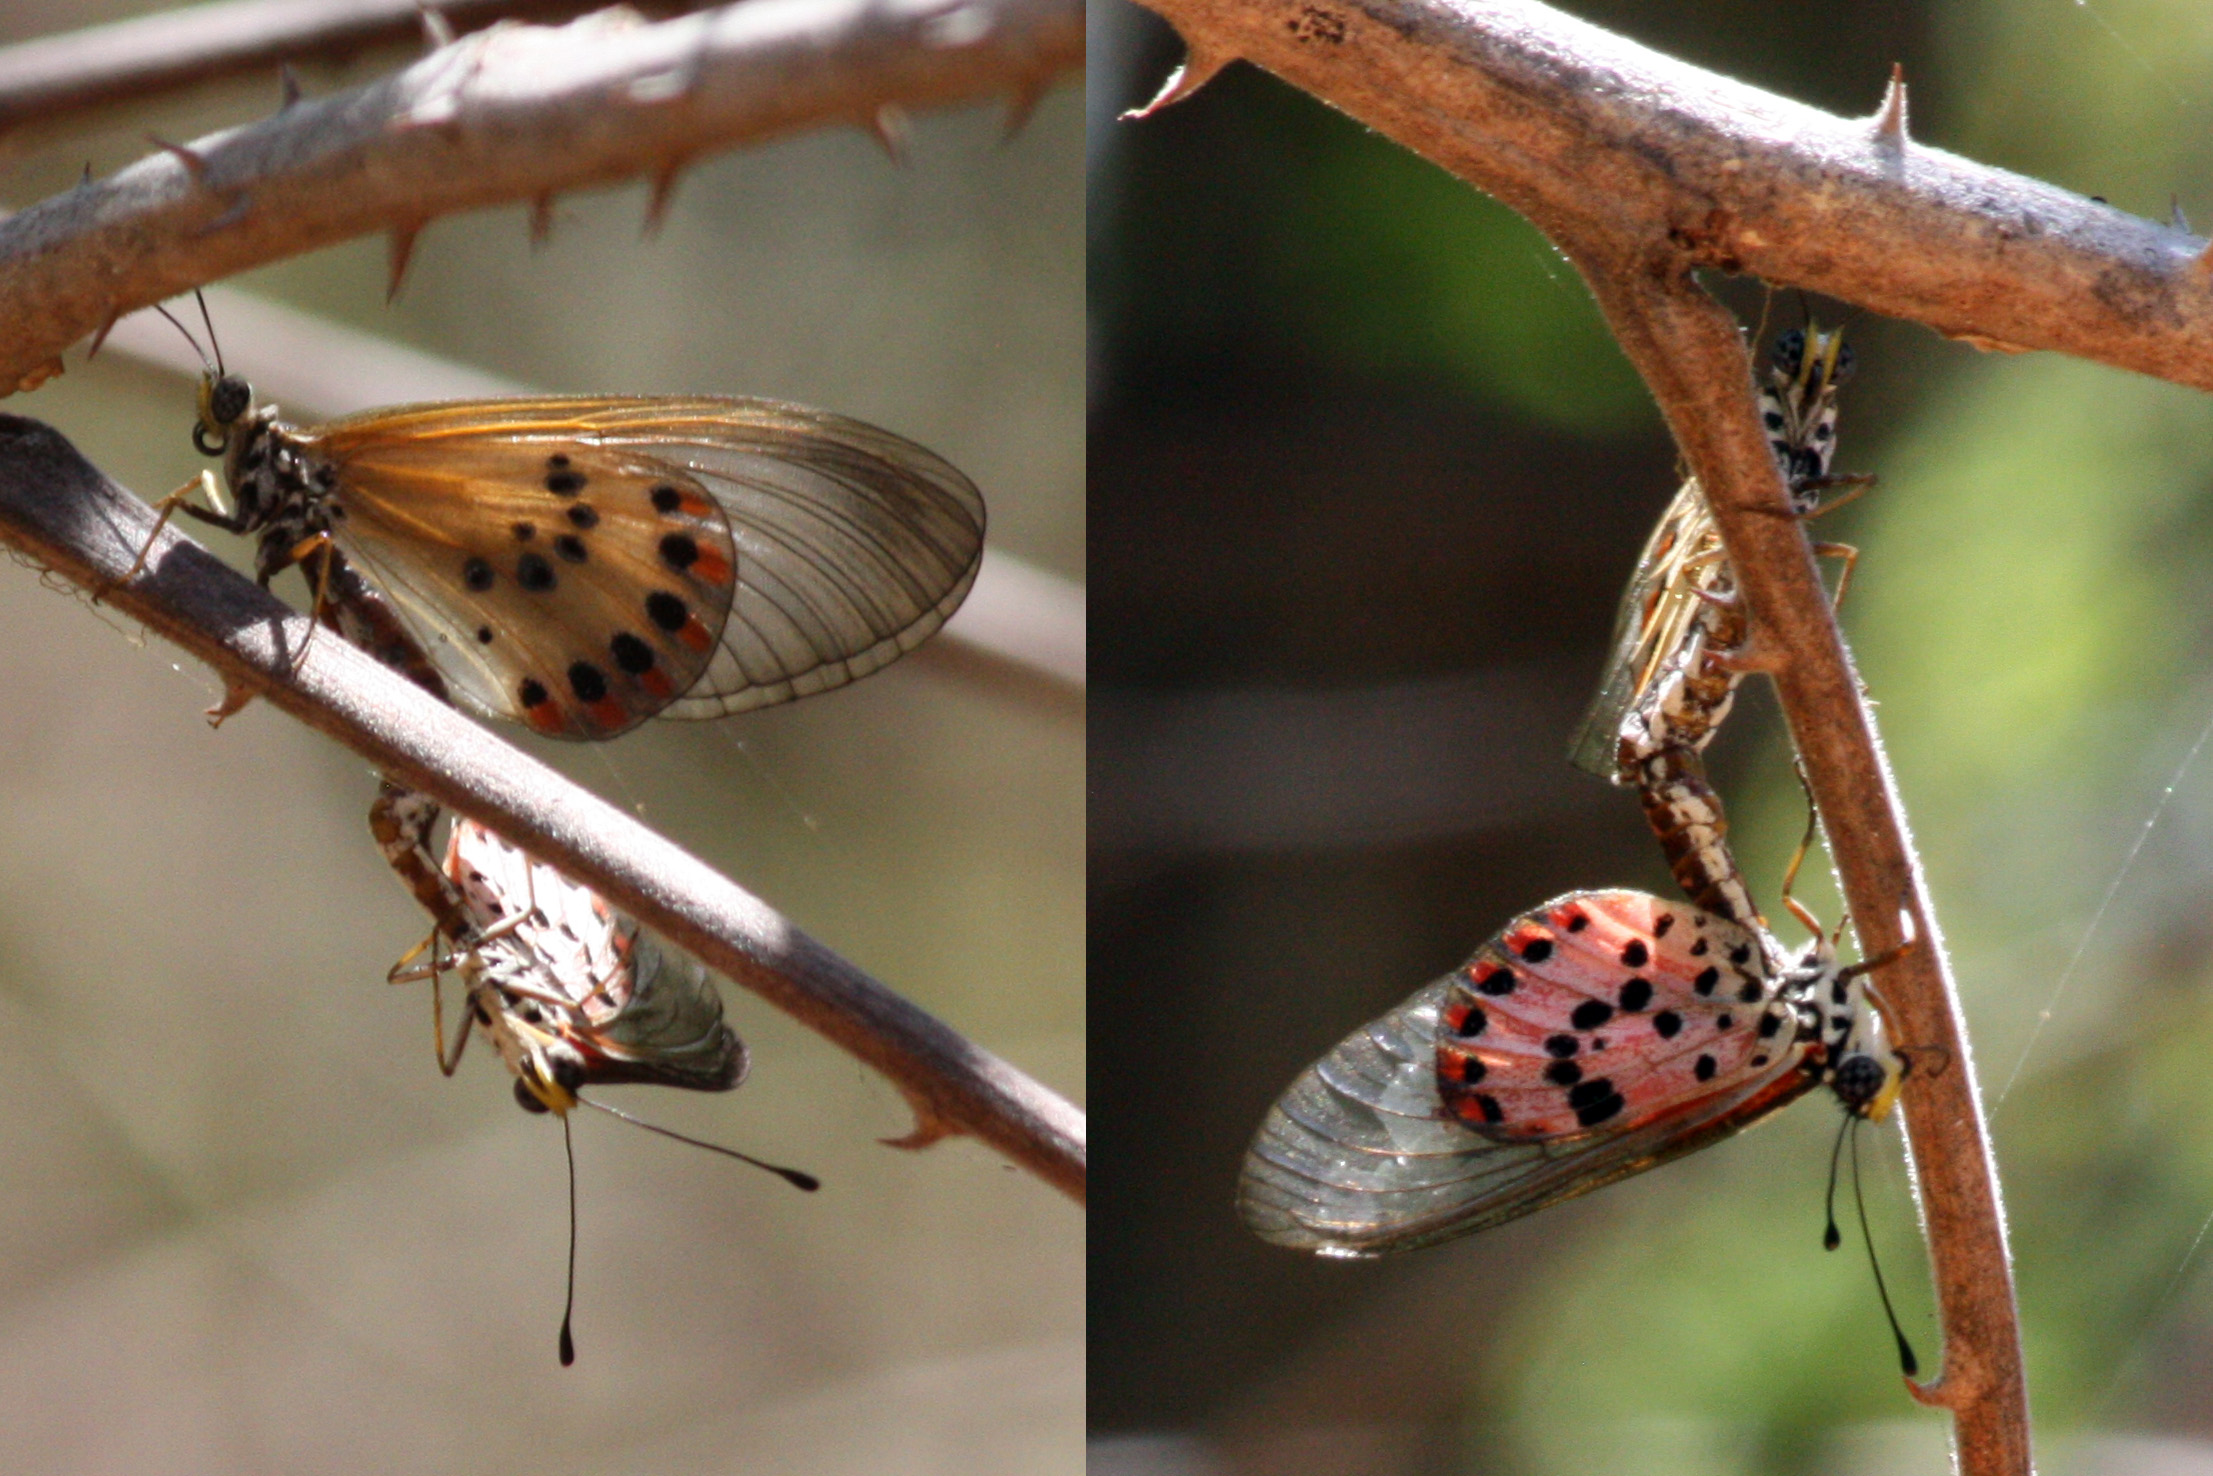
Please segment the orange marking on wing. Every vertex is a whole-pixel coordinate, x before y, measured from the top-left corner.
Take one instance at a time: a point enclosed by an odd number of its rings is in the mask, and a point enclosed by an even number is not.
[[[695,652],[704,652],[712,646],[713,638],[707,625],[694,613],[676,634],[681,644]]]
[[[565,732],[568,726],[559,706],[551,698],[525,710],[525,720],[528,725],[543,733],[556,736]]]
[[[686,572],[692,577],[704,583],[720,586],[730,584],[734,573],[729,562],[713,549],[701,547],[695,561]]]
[[[683,493],[678,505],[679,511],[693,518],[705,521],[714,521],[716,514],[716,506],[707,498],[695,493]]]
[[[607,698],[586,705],[585,711],[600,727],[611,730],[626,727],[630,722],[630,714],[624,706],[613,698]]]
[[[639,675],[638,680],[640,686],[651,696],[657,699],[666,700],[674,695],[673,684],[665,673],[657,667],[651,668]]]

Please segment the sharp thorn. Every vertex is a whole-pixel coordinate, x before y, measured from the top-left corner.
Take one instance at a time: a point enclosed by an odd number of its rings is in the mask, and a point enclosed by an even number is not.
[[[895,164],[904,166],[908,161],[908,147],[911,136],[911,127],[907,113],[896,104],[885,103],[874,110],[863,124],[885,150]]]
[[[665,165],[654,173],[643,223],[643,233],[647,238],[657,236],[665,221],[679,176],[686,161],[678,160]]]
[[[224,721],[250,704],[256,694],[252,687],[236,680],[227,680],[223,697],[217,705],[206,710],[204,715],[211,727],[220,727]]]
[[[97,355],[119,318],[120,314],[111,310],[94,336],[86,356],[89,361]]]
[[[882,1145],[908,1151],[921,1151],[946,1138],[964,1133],[964,1129],[943,1116],[930,1102],[910,1091],[902,1091],[913,1115],[913,1130],[899,1137],[878,1139]]]
[[[92,164],[87,160],[84,165],[79,183],[80,187],[89,186],[93,181]]]
[[[453,43],[455,39],[455,32],[449,20],[438,10],[427,4],[419,4],[418,9],[426,50],[436,50]]]
[[[148,133],[147,138],[159,148],[177,158],[196,185],[203,183],[208,169],[206,158],[189,147],[169,142],[156,134]]]
[[[409,265],[421,222],[413,222],[391,228],[388,240],[388,273],[387,304],[396,299]]]
[[[1233,54],[1213,52],[1193,44],[1188,50],[1184,61],[1166,80],[1160,90],[1150,102],[1121,114],[1121,121],[1140,121],[1192,96],[1235,58]]]
[[[1894,63],[1892,74],[1882,103],[1873,121],[1873,135],[1878,143],[1902,149],[1908,141],[1907,95],[1902,63]]]
[[[279,113],[294,107],[301,99],[302,91],[299,79],[288,61],[279,63],[280,98]]]
[[[2191,227],[2179,200],[2179,196],[2171,196],[2171,213],[2170,222],[2173,229],[2185,233],[2190,233]]]
[[[550,239],[554,224],[554,195],[549,191],[535,197],[532,202],[529,221],[529,238],[533,249],[543,247]]]
[[[1006,115],[1000,138],[1002,144],[1009,142],[1019,135],[1034,114],[1045,93],[1044,85],[1033,82],[1024,82],[1009,94]]]

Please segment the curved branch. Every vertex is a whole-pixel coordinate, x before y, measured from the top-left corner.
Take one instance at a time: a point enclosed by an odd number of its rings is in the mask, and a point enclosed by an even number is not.
[[[36,421],[0,415],[0,541],[87,588],[108,590],[106,601],[217,670],[233,695],[256,695],[349,746],[397,779],[493,827],[891,1078],[917,1110],[916,1144],[949,1130],[971,1132],[1081,1202],[1085,1187],[1085,1125],[1076,1108],[880,984],[696,859],[457,714],[370,657],[327,635],[308,643],[309,622],[172,530],[158,536],[146,571],[127,585],[109,588],[129,568],[155,523],[149,507],[99,473],[58,433]]]
[[[1772,677],[1817,804],[1864,956],[1882,955],[1913,939],[1914,945],[1880,971],[1883,1022],[1918,1067],[1902,1099],[1945,1339],[1943,1375],[1932,1385],[1914,1387],[1915,1397],[1953,1412],[1962,1470],[1975,1476],[2026,1475],[2032,1469],[2025,1375],[1998,1184],[1953,981],[1875,729],[1800,522],[1793,513],[1756,406],[1752,366],[1734,317],[1677,271],[1599,270],[1588,273],[1625,351],[1651,387],[1708,502],[1753,617],[1755,658]]]
[[[840,120],[882,130],[886,111],[1010,95],[1017,113],[1083,56],[1082,0],[757,0],[720,11],[649,25],[622,11],[601,12],[563,27],[501,26],[461,39],[372,86],[290,105],[271,118],[166,151],[0,221],[0,388],[33,386],[53,371],[62,348],[127,312],[243,269],[372,231],[390,231],[395,289],[417,230],[438,215],[521,199],[546,204],[556,192],[651,176],[650,224],[686,163],[707,150]]]
[[[2213,390],[2213,264],[2205,241],[2052,186],[1908,141],[1902,115],[1846,120],[1686,64],[1528,0],[1144,0],[1182,32],[1192,56],[1163,100],[1185,95],[1230,59],[1248,58],[1519,210],[1557,242],[1615,239],[1667,244],[1678,260],[1812,290],[1989,347],[2052,350]]]

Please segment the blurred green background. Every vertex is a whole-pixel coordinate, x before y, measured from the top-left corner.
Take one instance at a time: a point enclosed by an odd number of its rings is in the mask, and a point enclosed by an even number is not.
[[[427,925],[372,849],[363,820],[375,783],[363,761],[258,703],[211,732],[200,714],[220,693],[209,673],[24,566],[0,566],[6,700],[0,704],[0,1024],[12,1046],[0,1103],[0,1430],[11,1472],[1075,1472],[1082,1462],[1082,1210],[971,1141],[910,1155],[877,1145],[911,1123],[891,1085],[743,991],[724,986],[730,1020],[753,1048],[752,1079],[726,1098],[619,1088],[609,1098],[653,1120],[819,1173],[818,1196],[586,1113],[579,1122],[578,1365],[555,1364],[567,1216],[559,1125],[516,1109],[505,1073],[480,1040],[450,1082],[433,1065],[426,990],[382,981]],[[997,105],[918,115],[906,165],[851,128],[705,159],[685,174],[660,235],[641,240],[642,186],[560,198],[551,243],[533,252],[522,207],[432,222],[396,304],[385,307],[385,243],[359,240],[231,284],[424,350],[557,391],[757,393],[831,407],[884,425],[944,453],[984,489],[992,546],[1075,582],[1083,578],[1080,90],[1064,84],[1010,142]],[[722,723],[655,723],[609,746],[522,744],[661,830],[949,1024],[1067,1094],[1083,1089],[1081,692],[938,644],[840,693]],[[63,378],[4,407],[52,422],[118,481],[154,497],[194,475],[191,381],[76,348]],[[16,207],[145,155],[147,131],[182,140],[268,111],[278,84],[269,77],[5,142],[5,201]],[[133,6],[11,5],[0,40],[80,26]],[[300,70],[311,98],[379,74],[406,56]],[[228,341],[229,366],[268,386],[285,372]],[[191,530],[243,565],[245,542]]]
[[[1572,887],[1670,885],[1634,804],[1562,760],[1634,553],[1677,482],[1671,445],[1569,266],[1519,218],[1313,101],[1243,65],[1152,121],[1105,122],[1156,89],[1179,50],[1156,20],[1107,0],[1094,13],[1091,211],[1093,565],[1103,691],[1092,715],[1091,996],[1107,1136],[1092,1242],[1092,1470],[1103,1473],[1934,1473],[1948,1469],[1945,1423],[1903,1393],[1864,1258],[1818,1245],[1833,1108],[1801,1104],[1755,1132],[1637,1180],[1468,1241],[1375,1265],[1322,1264],[1254,1242],[1230,1210],[1243,1145],[1272,1097],[1339,1037],[1449,968],[1512,914]],[[1999,358],[1861,312],[1848,318],[1861,369],[1844,393],[1840,469],[1879,473],[1879,489],[1820,528],[1864,550],[1843,620],[1870,688],[1960,982],[2005,1188],[2043,1470],[2213,1472],[2213,1026],[2213,750],[2191,756],[2213,720],[2213,408],[2200,394],[2047,355]],[[1847,4],[1573,5],[1577,13],[1670,53],[1844,115],[1872,114],[1893,60],[1905,64],[1917,138],[2166,220],[2172,203],[2213,216],[2213,11],[2172,0]],[[1713,757],[1748,872],[1769,904],[1804,814],[1771,698],[1751,683]],[[1905,1326],[1932,1366],[1939,1349],[1898,1135],[1868,1135],[1869,1209]],[[1745,281],[1714,283],[1748,324],[1795,325],[1809,305]],[[1837,912],[1825,875],[1800,892],[1826,918]]]

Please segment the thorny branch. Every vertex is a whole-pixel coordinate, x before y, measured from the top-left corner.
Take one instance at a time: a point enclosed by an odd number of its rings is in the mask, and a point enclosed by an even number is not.
[[[1928,1048],[1903,1097],[1946,1339],[1943,1377],[1914,1393],[1953,1412],[1960,1469],[1972,1476],[2028,1476],[2032,1455],[2025,1382],[1997,1182],[1946,960],[1873,725],[1754,408],[1752,370],[1736,325],[1690,278],[1694,267],[1753,272],[1996,348],[2046,348],[2213,389],[2213,256],[2202,241],[2043,184],[1910,143],[1899,79],[1874,120],[1842,120],[1680,63],[1526,0],[1145,0],[1182,32],[1190,57],[1153,106],[1183,97],[1236,57],[1255,61],[1522,211],[1578,265],[1706,490],[1754,619],[1756,656],[1772,675],[1815,793],[1864,951],[1878,955],[1912,935],[1918,944],[1882,974],[1885,1011],[1904,1046]]]
[[[0,134],[29,125],[74,121],[88,110],[189,89],[286,63],[349,60],[367,49],[415,43],[426,31],[425,7],[414,0],[214,0],[0,47]],[[442,0],[432,9],[455,32],[472,31],[503,19],[560,20],[600,7],[594,0]],[[646,10],[682,10],[682,5],[645,5]]]
[[[1005,96],[1018,119],[1059,74],[1082,64],[1082,0],[752,0],[721,10],[648,25],[626,11],[601,12],[561,27],[503,26],[462,38],[389,78],[363,88],[290,104],[270,118],[165,151],[0,221],[0,389],[33,387],[57,369],[61,349],[131,311],[250,267],[366,233],[388,231],[395,291],[419,230],[432,219],[459,210],[527,199],[546,222],[555,193],[647,175],[654,183],[647,223],[658,221],[682,168],[709,150],[840,121],[870,128],[895,146],[901,109]]]
[[[916,1110],[915,1146],[947,1131],[970,1132],[1081,1202],[1085,1191],[1085,1127],[1080,1111],[863,973],[709,867],[448,708],[362,652],[327,635],[309,642],[310,622],[172,530],[157,537],[145,573],[115,588],[155,525],[148,505],[105,478],[57,433],[36,421],[0,415],[0,541],[88,589],[218,671],[232,693],[258,696],[352,748],[391,776],[494,828],[893,1079]]]

